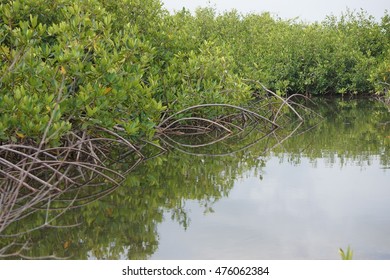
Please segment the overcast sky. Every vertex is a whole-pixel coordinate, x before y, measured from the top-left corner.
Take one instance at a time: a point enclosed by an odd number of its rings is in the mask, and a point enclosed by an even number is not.
[[[324,19],[326,15],[339,15],[348,8],[352,10],[359,10],[362,8],[370,14],[379,19],[383,16],[386,10],[390,11],[390,0],[324,0],[319,1],[313,0],[228,0],[162,0],[168,10],[172,11],[181,9],[184,7],[193,11],[197,7],[201,6],[204,7],[209,6],[217,8],[218,11],[223,11],[235,9],[243,13],[254,12],[259,13],[267,11],[276,16],[286,19],[298,17],[302,20],[307,21],[320,21]]]

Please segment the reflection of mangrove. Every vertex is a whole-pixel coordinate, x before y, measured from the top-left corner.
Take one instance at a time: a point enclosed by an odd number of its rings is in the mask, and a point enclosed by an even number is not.
[[[293,100],[268,99],[270,101],[259,100],[249,109],[229,105],[207,104],[191,107],[163,119],[157,129],[160,142],[148,141],[137,147],[115,132],[102,128],[97,138],[83,133],[69,135],[63,148],[47,148],[13,144],[0,146],[0,256],[4,258],[56,258],[71,257],[76,259],[97,258],[115,258],[143,259],[153,254],[158,245],[157,224],[161,222],[164,209],[171,211],[172,217],[185,228],[190,222],[186,213],[184,199],[196,199],[205,207],[205,211],[212,211],[212,204],[221,197],[226,196],[233,185],[234,179],[250,168],[261,168],[264,163],[258,158],[267,153],[270,148],[281,143],[293,134],[277,128],[294,121],[299,113],[295,109],[291,116],[288,112]],[[203,117],[211,109],[218,112],[218,117],[209,120]],[[166,149],[175,148],[172,152],[161,155]],[[142,162],[142,171],[134,168]],[[218,161],[210,155],[219,155]],[[273,114],[270,107],[277,108]],[[255,154],[251,148],[256,145]],[[297,110],[301,107],[296,103]]]
[[[386,91],[386,94],[378,96],[377,99],[378,100],[384,104],[386,105],[390,112],[390,93],[389,89]],[[384,83],[388,88],[390,88],[390,84],[386,83]]]
[[[44,148],[12,144],[0,146],[0,172],[2,176],[0,182],[0,237],[4,239],[17,238],[36,230],[46,228],[62,228],[77,225],[77,223],[68,225],[60,225],[56,224],[58,218],[71,209],[90,203],[114,191],[124,179],[124,174],[115,171],[114,167],[120,163],[108,158],[112,151],[124,147],[129,148],[123,142],[113,138],[88,138],[85,133],[81,136],[73,134],[68,137],[68,146],[58,148]],[[22,256],[27,247],[27,243],[18,243],[12,242],[0,249],[0,255],[7,256]],[[22,227],[21,231],[19,226],[36,214],[44,212],[39,223],[29,228]],[[139,158],[128,170],[133,168],[140,162]]]
[[[333,100],[316,100],[317,106],[317,110],[325,120],[321,122],[309,133],[302,134],[298,133],[273,151],[280,157],[292,162],[299,163],[302,156],[311,159],[315,164],[315,160],[319,158],[325,159],[330,166],[339,161],[341,166],[350,162],[358,166],[370,165],[374,157],[379,159],[381,165],[385,167],[390,166],[390,116],[386,107],[379,102],[367,100],[355,99],[346,100],[342,99],[337,99]],[[306,122],[311,121],[308,118]]]
[[[274,132],[280,128],[286,127],[291,128],[296,122],[300,123],[309,116],[315,116],[318,122],[318,114],[300,102],[296,102],[296,99],[302,99],[306,102],[307,97],[300,95],[294,95],[285,99],[280,97],[273,92],[263,87],[264,90],[271,94],[273,98],[266,99],[265,103],[263,98],[253,102],[249,108],[243,108],[235,106],[222,104],[204,104],[190,107],[178,112],[163,120],[159,125],[160,137],[164,145],[181,151],[181,152],[195,155],[224,156],[235,153],[240,150],[244,150],[254,145],[258,142],[272,135],[277,136]],[[198,117],[204,115],[210,108],[219,110],[220,117],[211,120]],[[219,152],[218,146],[224,146],[223,152]],[[251,134],[256,134],[256,140],[248,136]],[[284,136],[283,139],[287,139],[290,136]]]

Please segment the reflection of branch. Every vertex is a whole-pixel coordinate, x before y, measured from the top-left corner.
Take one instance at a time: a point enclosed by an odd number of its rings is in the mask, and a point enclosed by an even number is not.
[[[279,142],[277,143],[273,146],[268,148],[268,151],[270,151],[277,147],[278,146],[282,146],[282,143],[286,141],[288,139],[292,137],[302,124],[303,123],[299,123],[292,132],[291,132],[285,137],[281,139],[279,139],[277,135],[274,132],[273,134],[275,135],[275,139]]]
[[[67,147],[52,148],[34,147],[13,144],[0,146],[0,235],[3,241],[10,237],[11,243],[0,246],[0,258],[6,258],[19,257],[30,258],[23,253],[30,247],[17,242],[17,238],[27,236],[33,232],[45,228],[65,228],[79,226],[79,222],[67,225],[58,225],[54,222],[70,210],[95,201],[113,192],[124,179],[125,172],[116,171],[105,164],[113,164],[108,155],[114,151],[123,150],[123,146],[133,149],[129,142],[119,138],[95,138],[84,135],[80,137],[67,137]],[[22,229],[9,227],[16,222],[21,222],[32,214],[44,214],[44,220],[41,224]],[[133,170],[141,162],[142,158],[136,158],[134,163],[129,166],[126,171]],[[140,155],[142,153],[137,149],[136,154]],[[57,258],[52,255],[44,258]],[[124,167],[130,164],[125,162]]]
[[[49,213],[51,209],[50,206],[51,200],[50,198],[47,204],[45,216],[45,221],[43,224],[36,227],[23,232],[18,232],[14,234],[0,234],[1,237],[6,238],[18,237],[32,232],[43,228],[48,228],[50,227],[55,228],[53,227],[60,228],[65,228],[74,227],[80,225],[80,224],[69,225],[55,226],[50,224],[70,209],[73,204],[74,203],[70,203],[69,205],[53,218],[49,219]]]
[[[192,120],[204,122],[209,123],[218,127],[221,128],[229,133],[232,133],[231,130],[230,130],[221,124],[215,121],[203,118],[195,117],[186,117],[188,118],[183,118],[176,120],[172,122],[166,126],[165,125],[164,130],[168,129],[172,126],[182,121]]]
[[[274,132],[272,131],[265,135],[264,135],[258,139],[257,139],[249,144],[239,148],[239,149],[234,150],[227,153],[215,154],[217,153],[203,153],[189,152],[182,149],[178,147],[173,145],[164,139],[164,138],[168,137],[166,135],[161,138],[164,142],[164,143],[170,147],[175,150],[177,150],[185,154],[197,156],[222,157],[227,156],[229,156],[235,154],[239,152],[247,149],[255,145],[261,141],[261,140],[266,139]]]
[[[222,137],[219,137],[215,139],[213,139],[209,142],[208,142],[201,144],[184,144],[174,140],[169,136],[168,135],[164,135],[163,137],[178,145],[179,146],[193,148],[197,148],[209,146],[217,143],[227,139],[227,138],[231,137],[232,134],[227,134]]]

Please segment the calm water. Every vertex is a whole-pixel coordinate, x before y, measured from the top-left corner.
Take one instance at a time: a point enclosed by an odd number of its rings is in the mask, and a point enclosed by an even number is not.
[[[33,232],[29,237],[33,245],[30,255],[43,256],[54,254],[79,259],[311,259],[339,259],[338,249],[350,246],[354,252],[354,259],[390,259],[390,113],[377,102],[353,100],[349,101],[335,100],[322,103],[318,109],[325,119],[313,127],[318,121],[313,119],[298,128],[293,136],[284,140],[297,126],[287,127],[266,138],[262,138],[263,134],[255,130],[244,137],[215,145],[211,148],[214,154],[235,153],[224,156],[199,155],[211,152],[207,149],[191,149],[185,146],[144,163],[129,176],[123,186],[114,193],[97,202],[73,211],[62,217],[61,224],[81,222],[81,226],[74,228]]]
[[[159,240],[159,247],[151,257],[153,259],[339,259],[338,248],[346,248],[350,245],[353,250],[355,259],[390,259],[390,169],[389,161],[390,151],[390,124],[385,125],[389,118],[388,113],[374,108],[374,104],[356,101],[345,102],[339,101],[325,109],[322,113],[327,118],[318,127],[304,134],[291,138],[269,154],[259,158],[264,161],[264,165],[259,171],[256,166],[249,166],[237,176],[228,195],[213,204],[211,212],[196,200],[187,200],[184,208],[188,215],[190,222],[186,230],[165,214],[164,220],[158,228]]]

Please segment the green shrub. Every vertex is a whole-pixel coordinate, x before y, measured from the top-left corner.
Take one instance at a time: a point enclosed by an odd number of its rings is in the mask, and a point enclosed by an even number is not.
[[[194,105],[208,103],[228,103],[234,105],[240,105],[247,104],[251,98],[251,92],[249,87],[236,75],[231,72],[231,65],[233,61],[231,57],[223,55],[223,50],[211,42],[205,41],[202,45],[199,50],[194,50],[187,53],[180,52],[175,55],[167,69],[167,75],[165,75],[163,83],[166,89],[167,95],[167,104],[174,104],[175,111]]]

